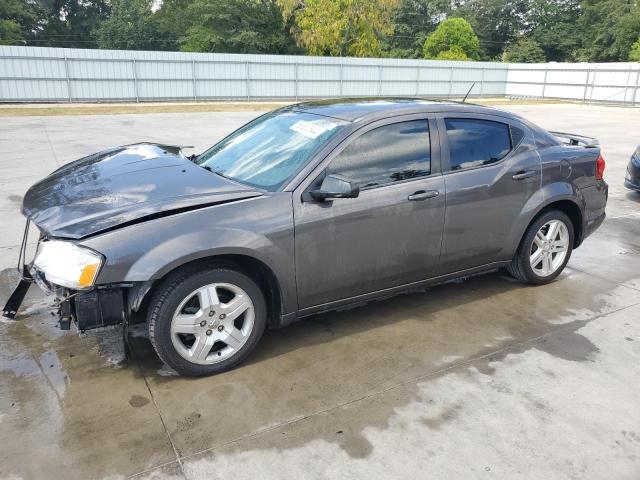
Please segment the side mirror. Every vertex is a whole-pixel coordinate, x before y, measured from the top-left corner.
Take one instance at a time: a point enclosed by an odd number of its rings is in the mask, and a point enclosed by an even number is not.
[[[360,190],[359,186],[356,183],[341,175],[335,174],[330,174],[325,177],[321,185],[319,190],[313,190],[308,193],[315,201],[323,201],[334,198],[354,198],[358,197]]]

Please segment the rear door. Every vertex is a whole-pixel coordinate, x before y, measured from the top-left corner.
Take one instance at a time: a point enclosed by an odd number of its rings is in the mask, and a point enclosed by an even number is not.
[[[294,206],[296,273],[299,307],[303,310],[413,282],[435,275],[439,259],[444,213],[444,185],[439,166],[439,151],[434,119],[429,121],[426,116],[411,115],[384,120],[364,127],[354,134],[332,153],[294,194]],[[357,198],[315,202],[305,194],[319,184],[327,173],[338,173],[359,183],[361,191]]]
[[[533,135],[527,127],[519,122],[496,115],[439,115],[438,122],[443,154],[443,172],[447,197],[441,259],[441,270],[443,274],[455,272],[511,258],[519,241],[522,228],[522,213],[527,210],[531,197],[540,193],[541,175],[540,158],[536,150]]]

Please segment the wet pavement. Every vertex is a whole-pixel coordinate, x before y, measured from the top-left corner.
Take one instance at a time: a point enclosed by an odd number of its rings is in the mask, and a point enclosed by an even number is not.
[[[281,330],[268,332],[249,361],[231,372],[204,379],[180,379],[157,359],[142,327],[136,327],[129,337],[130,355],[125,355],[120,328],[82,335],[58,330],[47,300],[35,287],[30,292],[18,321],[0,320],[0,478],[189,478],[447,478],[640,478],[640,203],[640,196],[623,189],[624,171],[640,127],[640,109],[570,105],[508,107],[545,127],[597,136],[602,141],[611,195],[606,223],[575,252],[565,272],[551,285],[529,288],[499,273],[475,277],[346,311],[315,316]],[[3,173],[0,179],[0,215],[5,225],[0,234],[0,300],[4,300],[17,279],[14,266],[23,221],[18,212],[21,196],[29,185],[60,164],[109,145],[148,140],[194,145],[197,152],[256,113],[206,113],[67,117],[4,118],[0,130]]]

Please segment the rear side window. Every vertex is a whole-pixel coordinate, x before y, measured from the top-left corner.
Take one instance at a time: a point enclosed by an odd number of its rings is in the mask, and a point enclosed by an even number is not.
[[[327,170],[327,174],[340,174],[359,184],[360,188],[370,188],[408,179],[429,175],[431,170],[431,164],[429,128],[427,120],[416,120],[392,124],[376,128],[363,134],[351,142],[331,163]]]
[[[511,149],[511,138],[509,126],[503,123],[477,119],[466,119],[446,118],[445,122],[450,154],[450,170],[454,171],[492,164],[499,161],[507,155]]]
[[[524,137],[525,132],[521,129],[512,125],[510,126],[511,138],[511,143],[513,148],[517,147],[520,143]]]

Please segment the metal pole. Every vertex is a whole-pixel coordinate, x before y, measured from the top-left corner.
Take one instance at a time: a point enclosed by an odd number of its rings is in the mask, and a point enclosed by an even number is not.
[[[586,98],[589,80],[591,70],[590,67],[587,71],[587,73],[585,81],[583,96],[582,102],[584,103],[586,102]]]
[[[246,65],[246,100],[249,101],[250,97],[250,66],[248,61],[247,60],[245,67]]]
[[[416,76],[415,95],[417,96],[419,95],[419,91],[420,75],[420,67],[416,66]]]
[[[542,93],[541,98],[545,99],[546,84],[547,82],[548,68],[545,68],[544,73],[543,83],[542,88]]]
[[[340,96],[343,96],[343,65],[344,64],[340,63]]]
[[[598,70],[598,66],[596,66],[593,72],[593,75],[591,83],[591,88],[589,96],[589,100],[592,100],[593,98],[593,91],[596,84],[596,79]]]
[[[72,101],[72,95],[70,79],[69,73],[68,60],[67,56],[65,54],[64,59],[65,75],[66,79],[68,98],[68,102],[71,103]]]
[[[134,88],[136,100],[136,103],[139,103],[139,93],[138,89],[137,72],[137,68],[136,61],[134,58],[132,61],[132,65],[134,84]]]
[[[481,77],[479,94],[477,95],[481,96],[483,95],[485,74],[485,67],[482,67],[481,72]]]
[[[640,82],[640,69],[638,69],[636,76],[634,91],[632,102],[635,104],[637,100],[637,96],[638,90],[640,86],[639,84]]]
[[[382,67],[380,64],[378,67],[378,96],[381,96],[382,94]]]
[[[448,98],[451,97],[452,92],[453,80],[453,66],[449,67],[450,74],[449,77],[449,87],[447,96]]]
[[[294,76],[295,74],[294,82],[295,96],[295,100],[298,101],[298,64],[296,61],[294,64]]]
[[[192,82],[193,94],[194,102],[197,102],[197,86],[196,65],[195,60],[196,59],[192,60]]]
[[[623,105],[625,105],[627,100],[627,94],[629,87],[632,70],[632,66],[630,64],[629,68],[628,77],[627,75],[627,80],[624,92],[623,101]]]

